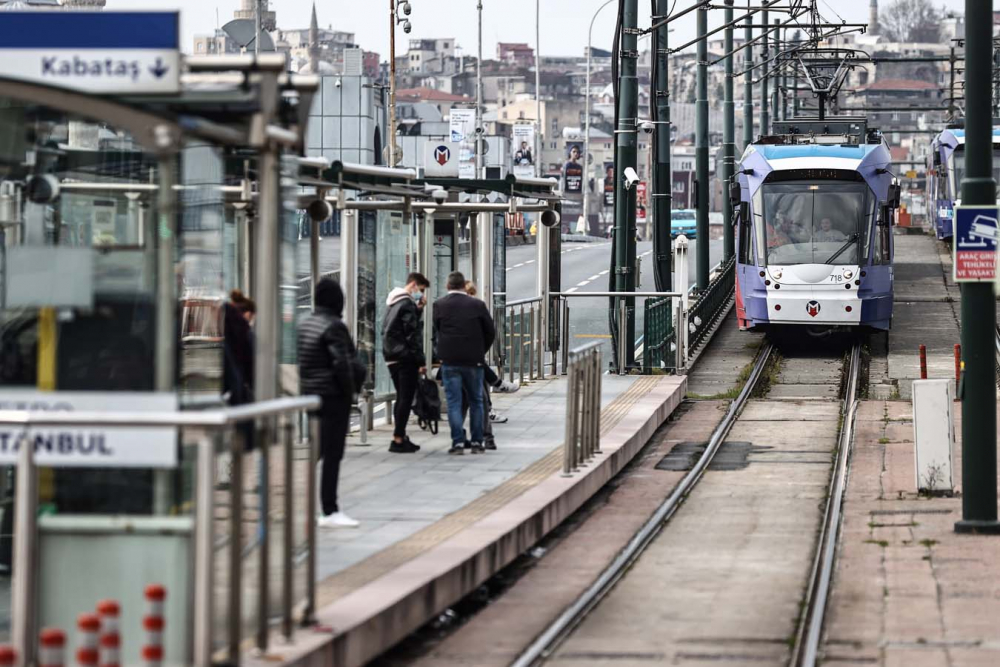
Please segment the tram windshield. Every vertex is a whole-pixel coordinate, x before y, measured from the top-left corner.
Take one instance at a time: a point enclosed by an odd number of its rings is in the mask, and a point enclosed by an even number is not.
[[[954,177],[952,184],[952,191],[956,193],[954,198],[960,198],[959,192],[966,167],[965,153],[964,151],[965,145],[964,144],[957,147],[951,157],[951,161],[953,166],[952,172]],[[1000,183],[1000,147],[994,145],[993,154],[993,177],[996,182]]]
[[[766,263],[780,265],[803,264],[858,264],[867,253],[870,228],[875,216],[875,198],[866,183],[836,180],[766,182],[761,189],[762,196],[758,207],[759,234],[766,251]]]

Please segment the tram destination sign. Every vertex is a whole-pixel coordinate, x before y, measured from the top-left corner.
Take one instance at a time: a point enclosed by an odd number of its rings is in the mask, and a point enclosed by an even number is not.
[[[994,281],[996,274],[996,253],[998,237],[998,206],[956,206],[955,211],[953,244],[954,254],[954,278],[956,282],[973,282]]]
[[[71,89],[94,94],[172,94],[180,91],[179,12],[21,12],[6,12],[0,24],[0,77]]]
[[[20,426],[0,425],[0,465],[16,465],[21,445],[27,440],[34,448],[35,461],[39,466],[64,467],[142,468],[172,468],[177,466],[177,428],[43,426],[33,426],[26,431]],[[0,389],[0,411],[45,411],[71,413],[77,411],[105,411],[110,408],[116,412],[174,412],[178,405],[176,395],[169,393],[109,392],[46,392],[31,390]]]

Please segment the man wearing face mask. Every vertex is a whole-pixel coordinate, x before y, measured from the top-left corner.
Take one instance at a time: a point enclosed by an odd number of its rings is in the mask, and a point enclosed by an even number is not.
[[[426,300],[423,292],[429,288],[429,282],[425,276],[417,272],[409,274],[405,287],[392,289],[386,300],[387,310],[382,328],[383,356],[387,363],[396,392],[396,400],[393,413],[394,423],[393,441],[388,450],[393,453],[414,453],[421,448],[410,441],[405,431],[417,388],[419,376],[426,371],[426,361],[423,348],[423,329],[421,316]]]

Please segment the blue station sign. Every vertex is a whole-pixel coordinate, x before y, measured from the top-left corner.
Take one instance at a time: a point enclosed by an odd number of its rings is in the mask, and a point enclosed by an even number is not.
[[[95,94],[178,93],[180,86],[179,12],[7,12],[0,23],[0,77],[72,89]]]

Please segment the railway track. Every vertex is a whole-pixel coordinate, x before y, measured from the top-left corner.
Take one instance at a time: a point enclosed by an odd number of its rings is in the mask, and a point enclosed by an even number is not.
[[[703,453],[673,491],[598,578],[557,618],[538,635],[536,640],[511,664],[515,667],[525,667],[544,663],[625,575],[692,493],[717,454],[764,376],[775,352],[774,345],[766,341],[759,352],[746,382],[713,432]],[[835,461],[831,474],[828,497],[805,596],[804,610],[796,630],[792,659],[793,667],[811,667],[816,664],[827,602],[835,564],[837,544],[841,523],[841,508],[847,481],[860,369],[860,343],[855,343],[850,350],[846,374],[846,387],[842,401],[842,425],[839,435]],[[1000,355],[1000,331],[998,331],[998,355]]]

